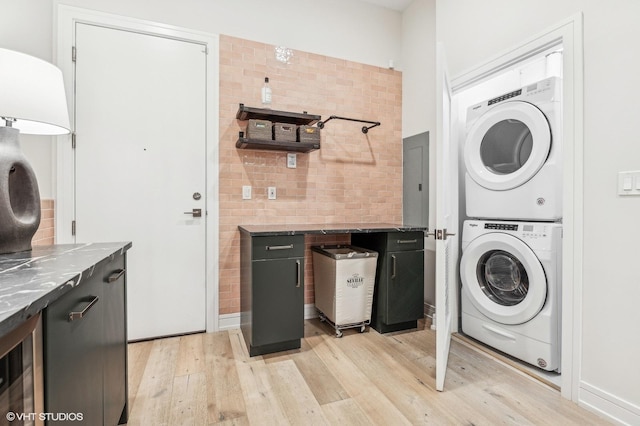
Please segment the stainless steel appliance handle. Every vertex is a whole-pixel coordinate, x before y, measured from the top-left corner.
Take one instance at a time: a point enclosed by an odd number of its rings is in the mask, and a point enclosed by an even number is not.
[[[93,306],[98,302],[99,298],[98,296],[95,296],[93,300],[91,300],[83,310],[79,312],[73,311],[69,313],[68,318],[70,322],[75,320],[78,319],[82,319]]]
[[[293,249],[294,245],[292,244],[288,244],[290,245],[269,246],[266,246],[266,250],[269,251],[278,250],[282,250]]]
[[[392,263],[392,272],[391,279],[395,279],[396,277],[396,268],[397,266],[396,257],[395,255],[391,255]]]
[[[410,240],[397,240],[397,244],[413,244],[417,243],[417,239],[414,239]]]
[[[301,284],[301,262],[298,260],[296,260],[296,276],[297,274],[296,281],[296,288],[299,288]]]
[[[108,276],[107,281],[108,283],[112,283],[118,280],[124,275],[125,271],[125,269],[118,269]]]

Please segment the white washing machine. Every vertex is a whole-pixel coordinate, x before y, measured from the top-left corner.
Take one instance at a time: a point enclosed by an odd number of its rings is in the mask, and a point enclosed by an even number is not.
[[[472,106],[467,110],[467,134],[464,147],[466,208],[467,216],[471,218],[496,218],[512,220],[556,221],[562,218],[562,171],[561,78],[552,77]]]
[[[557,223],[489,221],[469,220],[463,223],[462,252],[460,271],[462,284],[461,297],[461,326],[464,333],[494,348],[528,363],[549,371],[560,370],[560,317],[562,225]]]

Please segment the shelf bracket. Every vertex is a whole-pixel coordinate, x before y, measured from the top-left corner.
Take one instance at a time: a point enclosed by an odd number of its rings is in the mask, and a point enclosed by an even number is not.
[[[379,122],[364,120],[337,116],[331,115],[327,120],[318,122],[317,125],[320,129],[324,128],[324,125],[329,121],[333,119],[350,121],[363,123],[372,124],[369,126],[363,126],[361,130],[364,134],[368,133],[368,130],[381,125],[381,123]]]

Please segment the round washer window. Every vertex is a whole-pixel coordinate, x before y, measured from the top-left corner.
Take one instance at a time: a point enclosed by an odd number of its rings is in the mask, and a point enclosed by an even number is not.
[[[486,296],[495,303],[505,306],[513,306],[523,301],[529,290],[529,279],[526,271],[522,263],[515,257],[506,251],[500,250],[494,250],[486,253],[479,259],[477,267],[477,276],[479,285]]]
[[[489,128],[483,138],[480,147],[480,155],[483,163],[491,172],[502,175],[513,173],[521,168],[529,158],[531,154],[533,146],[533,138],[530,129],[521,121],[513,119],[507,119],[498,122]]]

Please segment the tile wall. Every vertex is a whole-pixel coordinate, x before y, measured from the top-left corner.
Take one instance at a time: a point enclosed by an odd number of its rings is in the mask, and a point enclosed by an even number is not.
[[[220,174],[219,178],[220,198],[220,314],[240,312],[240,261],[238,224],[358,223],[385,222],[401,223],[402,218],[401,72],[295,50],[288,63],[279,62],[275,56],[275,46],[226,36],[220,36]],[[320,150],[305,154],[297,153],[297,168],[286,168],[286,152],[245,150],[234,148],[239,133],[247,124],[235,119],[239,103],[254,107],[261,107],[261,91],[265,76],[269,77],[272,90],[272,109],[321,115],[324,120],[333,115],[381,122],[381,126],[372,129],[366,135],[361,132],[362,123],[331,120],[322,131]],[[305,281],[306,293],[305,303],[313,303],[313,271],[308,250]],[[324,237],[307,236],[307,244],[349,242],[349,235]],[[252,185],[252,200],[242,200],[242,185]],[[277,187],[277,200],[268,200],[266,191],[269,186]]]
[[[54,200],[50,199],[43,199],[41,202],[41,223],[32,240],[32,245],[50,245],[54,244],[54,229]]]

